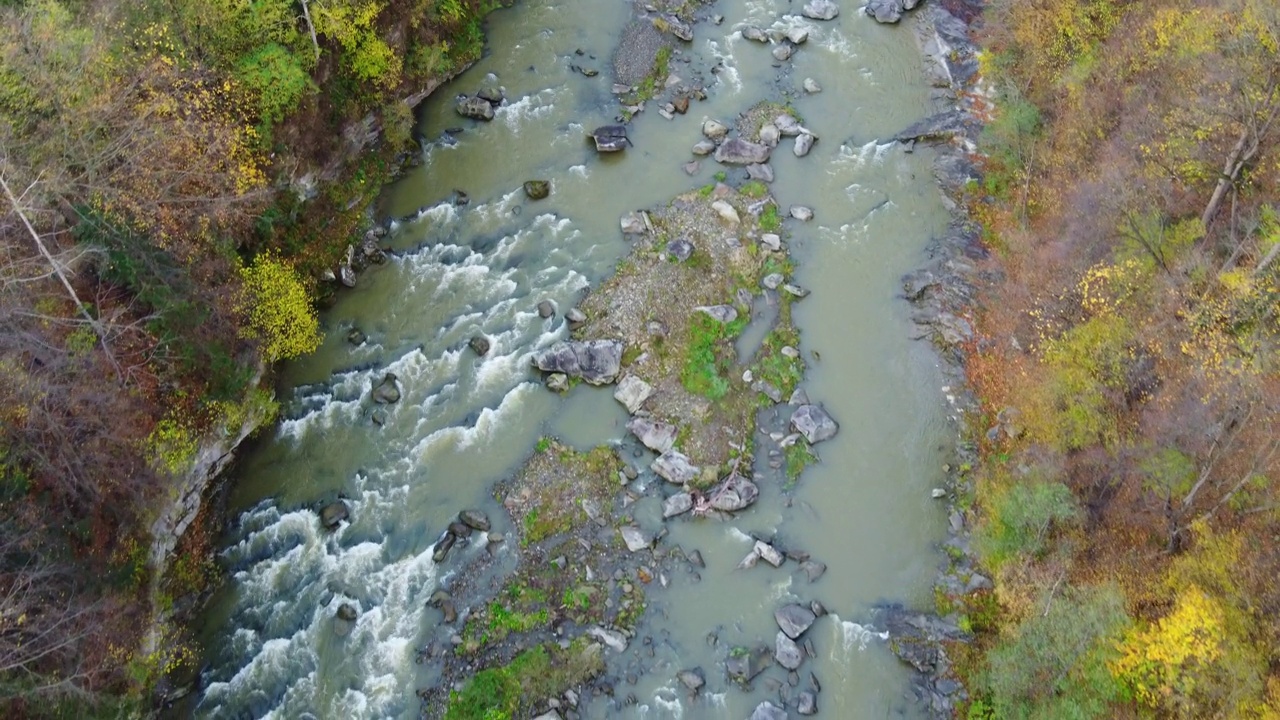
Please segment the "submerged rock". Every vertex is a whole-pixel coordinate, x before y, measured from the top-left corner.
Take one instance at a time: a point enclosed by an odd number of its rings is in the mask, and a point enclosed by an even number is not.
[[[774,173],[772,167],[768,164],[751,164],[746,166],[746,170],[750,179],[757,180],[767,183],[772,183],[774,180]]]
[[[532,363],[543,372],[560,373],[570,377],[578,377],[593,385],[602,385],[614,382],[621,370],[621,361],[624,345],[618,340],[595,340],[591,341],[567,341],[561,342],[534,356]]]
[[[549,194],[550,190],[550,185],[549,181],[543,180],[530,180],[523,183],[523,189],[527,197],[533,200],[538,200],[546,198]]]
[[[705,676],[700,666],[692,669],[683,670],[678,673],[677,678],[685,687],[694,692],[696,692],[705,685]]]
[[[381,382],[374,386],[371,394],[374,401],[380,404],[389,404],[396,403],[401,397],[401,392],[397,383],[397,376],[393,373],[388,372],[384,376]]]
[[[349,518],[349,509],[345,502],[338,500],[323,507],[320,513],[320,520],[322,527],[328,530],[333,530],[337,529],[341,522]]]
[[[785,710],[769,701],[764,701],[759,704],[752,713],[749,720],[787,720],[788,716]]]
[[[739,646],[732,649],[725,663],[726,673],[730,679],[744,685],[752,680],[772,664],[772,653],[768,647],[764,646],[749,648]]]
[[[562,373],[553,373],[548,375],[545,381],[545,386],[551,391],[559,393],[563,393],[569,390],[569,381],[568,376]]]

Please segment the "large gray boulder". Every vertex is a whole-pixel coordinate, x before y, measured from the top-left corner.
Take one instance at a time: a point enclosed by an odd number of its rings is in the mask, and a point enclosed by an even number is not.
[[[800,406],[792,415],[790,422],[792,428],[803,435],[811,445],[834,437],[838,431],[838,424],[821,406],[810,404]]]
[[[736,512],[744,509],[754,503],[759,495],[759,489],[753,482],[736,475],[732,475],[708,494],[711,508],[726,512]]]
[[[635,414],[652,394],[653,390],[652,386],[635,375],[628,375],[619,382],[614,394],[615,399],[624,405],[630,414]]]
[[[760,164],[768,162],[772,149],[766,145],[750,142],[738,137],[725,140],[717,149],[714,156],[715,160],[723,164],[741,165]]]
[[[826,21],[831,20],[838,16],[839,12],[839,6],[831,0],[811,0],[803,6],[802,13],[807,18]]]
[[[805,655],[796,642],[780,631],[776,634],[775,653],[775,658],[779,665],[790,670],[796,670],[802,663]]]
[[[781,607],[774,612],[775,619],[781,631],[792,639],[797,639],[816,621],[816,616],[810,608],[799,604],[792,604]]]
[[[881,23],[890,24],[897,23],[906,11],[914,9],[920,0],[868,0],[865,9],[866,14]]]
[[[655,473],[669,482],[680,485],[686,484],[697,478],[700,471],[699,467],[692,464],[690,458],[675,450],[668,450],[660,455],[651,465]]]
[[[788,715],[785,709],[781,708],[769,701],[764,701],[759,704],[752,713],[749,720],[787,720]]]
[[[593,385],[602,385],[614,382],[621,370],[621,360],[624,346],[620,340],[606,340],[581,341],[566,341],[558,343],[534,356],[532,363],[541,371],[553,373],[562,373],[570,377],[577,377]]]
[[[630,144],[625,125],[608,125],[594,129],[591,134],[597,152],[615,152],[623,150]]]
[[[674,425],[644,418],[632,418],[627,424],[627,428],[639,439],[641,443],[650,449],[661,454],[671,450],[678,434],[678,428]]]
[[[493,105],[486,99],[479,97],[468,97],[460,99],[456,106],[456,111],[461,115],[473,119],[484,121],[491,121],[494,117],[494,112]]]

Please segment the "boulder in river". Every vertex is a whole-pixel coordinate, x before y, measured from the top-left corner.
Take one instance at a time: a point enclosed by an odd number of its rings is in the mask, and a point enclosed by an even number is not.
[[[801,12],[804,16],[811,19],[826,21],[832,20],[839,15],[839,6],[831,0],[810,0],[803,7]]]
[[[775,59],[784,62],[790,59],[793,54],[795,49],[794,46],[789,43],[783,43],[774,47],[771,53]]]
[[[713,141],[718,141],[724,138],[729,132],[729,128],[725,125],[714,119],[708,119],[703,123],[702,132],[705,137]]]
[[[375,402],[381,404],[390,404],[398,402],[401,396],[401,392],[397,383],[397,376],[393,373],[388,372],[384,376],[381,382],[374,386],[372,392],[372,397]]]
[[[686,484],[697,478],[701,468],[693,465],[690,459],[678,451],[672,449],[663,453],[653,462],[651,466],[655,473],[669,482],[680,485]]]
[[[640,378],[634,375],[626,375],[618,384],[613,396],[625,406],[630,414],[635,414],[652,394],[653,390],[652,386]]]
[[[523,183],[523,189],[527,197],[533,200],[538,200],[546,198],[549,194],[550,190],[550,185],[549,181],[543,180],[531,180]]]
[[[548,300],[543,300],[538,303],[536,310],[541,318],[546,319],[553,317],[556,311],[555,304]]]
[[[694,38],[693,27],[676,16],[671,14],[665,14],[660,19],[662,22],[662,28],[679,39],[686,42],[692,42]]]
[[[780,707],[769,701],[763,701],[755,708],[748,720],[787,720],[788,716],[784,708]]]
[[[717,149],[714,156],[717,161],[726,164],[747,165],[764,163],[768,162],[772,150],[766,145],[749,142],[741,138],[732,138],[722,143]]]
[[[773,122],[782,136],[795,136],[805,132],[805,129],[794,116],[784,113],[776,116]]]
[[[791,217],[802,222],[806,222],[813,219],[814,215],[813,210],[807,206],[799,205],[792,205],[789,210],[789,213]]]
[[[639,213],[629,213],[621,218],[620,223],[621,232],[625,234],[643,234],[646,230],[646,226],[644,220]]]
[[[726,673],[730,679],[743,685],[747,684],[772,664],[772,653],[767,646],[760,646],[755,648],[735,647],[731,650],[725,662]]]
[[[762,43],[769,43],[769,37],[763,29],[756,26],[747,26],[741,29],[741,36],[747,40]]]
[[[625,125],[607,125],[599,127],[592,131],[591,135],[597,151],[603,153],[620,151],[625,149],[629,142]]]
[[[349,509],[345,502],[338,500],[323,507],[320,513],[321,526],[328,530],[333,530],[337,529],[341,522],[349,518]]]
[[[550,373],[545,380],[545,384],[548,389],[554,392],[563,393],[569,391],[569,381],[567,376],[562,373]]]
[[[460,99],[456,106],[456,111],[461,115],[473,119],[484,121],[491,121],[494,117],[494,111],[493,106],[490,101],[480,97],[466,97]]]
[[[466,509],[459,512],[458,517],[459,521],[469,527],[479,531],[487,532],[491,526],[490,522],[486,514],[480,510],[470,509]]]
[[[807,77],[802,81],[802,88],[806,94],[815,94],[820,93],[822,89],[819,83],[815,79]]]
[[[774,180],[774,173],[772,167],[768,164],[749,164],[745,168],[750,179],[772,184]]]
[[[491,348],[491,341],[485,335],[476,335],[469,340],[468,345],[473,352],[482,357],[488,354]]]
[[[650,449],[661,454],[671,450],[678,434],[678,428],[674,425],[645,418],[632,418],[627,424],[627,428],[639,439],[641,443]]]
[[[752,482],[735,474],[726,479],[723,483],[708,493],[710,507],[725,512],[736,512],[744,509],[754,503],[759,495],[759,488]]]
[[[695,668],[683,670],[678,673],[677,678],[686,688],[695,693],[705,685],[705,676],[700,666]]]
[[[350,344],[357,346],[362,345],[367,339],[365,333],[358,328],[351,328],[347,334],[347,339]]]
[[[780,631],[776,634],[775,651],[775,659],[781,666],[794,671],[803,663],[804,653],[793,639],[789,638],[785,633]]]
[[[777,609],[774,614],[778,626],[790,639],[797,639],[816,621],[816,616],[810,608],[797,604],[790,604]]]
[[[772,123],[766,123],[761,128],[758,135],[760,143],[772,147],[776,147],[780,138],[780,132],[777,126]]]
[[[793,153],[798,157],[803,157],[807,155],[811,149],[816,139],[814,135],[805,132],[796,136],[794,142]]]
[[[804,44],[808,40],[810,33],[809,27],[801,25],[789,29],[786,34],[786,38],[792,43],[796,45]]]
[[[792,415],[790,421],[791,427],[797,432],[801,433],[810,444],[815,444],[834,437],[838,431],[838,423],[819,405],[808,404],[800,406]]]
[[[355,607],[348,603],[342,603],[338,608],[335,614],[335,617],[340,620],[347,622],[354,622],[357,618],[357,611]]]
[[[717,148],[713,141],[705,139],[698,142],[693,146],[692,151],[693,155],[704,156],[710,154]]]
[[[868,0],[865,9],[866,14],[881,23],[888,24],[898,23],[905,11],[913,9],[918,4],[918,0]]]
[[[809,691],[803,691],[799,693],[797,700],[797,712],[803,716],[811,716],[817,713],[816,697],[814,693]]]
[[[693,505],[693,500],[691,494],[684,492],[680,492],[667,498],[663,504],[663,518],[670,518],[685,513],[692,509]]]
[[[579,324],[585,322],[587,319],[585,312],[578,308],[574,307],[565,312],[565,318],[569,323]]]
[[[602,385],[614,382],[621,370],[621,361],[623,350],[622,341],[604,339],[588,341],[564,341],[556,344],[534,356],[533,363],[537,368],[545,372],[562,373],[570,377],[578,377],[593,385]]]

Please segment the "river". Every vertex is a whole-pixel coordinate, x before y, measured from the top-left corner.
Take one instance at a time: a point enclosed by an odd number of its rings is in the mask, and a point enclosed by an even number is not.
[[[414,690],[435,681],[432,663],[415,664],[416,650],[440,619],[425,602],[460,560],[434,564],[431,546],[459,508],[481,507],[507,532],[492,484],[515,470],[546,434],[583,449],[622,438],[627,414],[608,390],[579,386],[563,397],[545,390],[529,366],[530,355],[567,335],[562,317],[540,318],[535,305],[546,299],[564,311],[612,271],[629,250],[618,230],[620,217],[708,183],[721,167],[707,157],[692,177],[684,169],[705,117],[730,122],[760,99],[790,100],[819,140],[807,158],[778,149],[772,191],[782,208],[800,202],[815,209],[814,221],[786,223],[799,283],[813,291],[794,311],[809,368],[804,389],[842,424],[784,503],[776,488],[731,522],[676,521],[664,542],[701,550],[707,565],[697,584],[675,577],[667,589],[652,589],[642,631],[655,639],[653,670],[625,684],[634,706],[608,698],[584,699],[583,717],[745,718],[769,690],[740,691],[722,678],[723,652],[703,640],[712,630],[740,641],[770,641],[776,631],[771,609],[786,598],[820,599],[831,612],[809,631],[819,655],[804,668],[821,678],[820,715],[835,718],[921,717],[906,699],[907,675],[869,626],[872,605],[889,600],[927,608],[946,518],[929,491],[940,484],[952,437],[932,348],[913,340],[898,278],[922,260],[925,245],[948,221],[925,148],[912,153],[886,139],[931,110],[910,25],[880,26],[848,4],[833,22],[779,18],[800,8],[781,0],[722,1],[706,10],[725,15],[721,25],[701,21],[670,67],[682,79],[705,78],[708,98],[667,121],[653,102],[629,124],[634,146],[614,156],[596,156],[583,134],[618,114],[610,57],[634,9],[626,2],[524,0],[489,17],[486,57],[423,103],[419,131],[427,142],[422,165],[385,191],[383,216],[418,215],[389,235],[390,261],[369,271],[321,317],[327,339],[317,353],[283,367],[279,388],[285,417],[237,468],[231,506],[237,518],[221,553],[231,577],[204,617],[205,663],[195,715],[210,718],[413,718],[423,711]],[[755,534],[784,537],[830,567],[817,584],[799,588],[792,574],[734,570]],[[739,34],[746,23],[767,28],[807,24],[812,36],[786,64]],[[453,96],[477,91],[491,72],[508,97],[490,124],[463,120],[453,110]],[[371,422],[370,386],[390,370],[405,393],[380,427]],[[320,528],[314,509],[340,495],[349,499],[351,521],[331,535]],[[709,688],[696,703],[677,693],[676,669],[704,667]],[[358,605],[360,618],[346,638],[334,634],[330,620],[343,602]],[[551,197],[530,202],[520,187],[526,179],[551,180]],[[466,345],[479,332],[493,340],[489,355],[479,359]],[[368,334],[359,347],[346,340],[351,327]],[[821,93],[801,92],[804,77],[818,81]],[[458,189],[471,198],[465,207],[451,202]],[[730,183],[746,178],[742,170],[728,169]],[[590,78],[570,66],[600,71]]]

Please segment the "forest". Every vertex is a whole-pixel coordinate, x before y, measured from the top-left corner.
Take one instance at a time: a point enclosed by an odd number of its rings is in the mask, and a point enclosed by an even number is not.
[[[202,442],[274,411],[272,393],[257,384],[270,364],[314,350],[320,340],[316,310],[335,285],[325,280],[367,228],[366,208],[413,141],[411,98],[478,58],[483,46],[481,18],[498,3],[487,0],[0,0],[0,433],[0,716],[117,717],[150,706],[157,680],[195,657],[176,628],[150,626],[178,601],[201,592],[214,576],[208,524],[198,518],[163,578],[151,578],[149,525]]]
[[[969,426],[981,460],[961,469],[975,491],[962,502],[976,524],[973,544],[994,589],[938,600],[977,640],[951,649],[970,692],[967,718],[1280,718],[1280,91],[1280,5],[1267,0],[989,0],[982,23],[985,133],[976,154],[983,170],[966,203],[991,253],[965,364],[983,411]],[[409,98],[478,57],[489,0],[0,0],[0,713],[7,717],[120,717],[151,706],[159,678],[194,661],[179,628],[163,628],[161,643],[143,642],[153,619],[215,579],[208,522],[193,525],[154,597],[147,553],[150,521],[203,442],[275,407],[259,380],[272,364],[312,351],[321,341],[316,313],[335,286],[328,276],[369,227],[365,209],[415,140]]]
[[[995,587],[968,597],[938,599],[979,641],[955,648],[971,694],[967,718],[1280,718],[1280,450],[1280,152],[1280,6],[1270,0],[992,0],[985,9],[983,73],[992,92],[983,144],[983,181],[972,186],[970,207],[993,254],[983,298],[973,312],[980,336],[967,351],[967,369],[983,405],[970,430],[982,460],[964,469],[974,488],[966,510],[978,519],[973,544]]]

